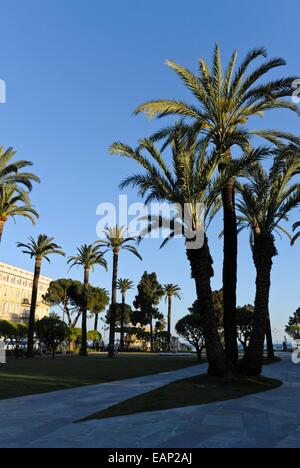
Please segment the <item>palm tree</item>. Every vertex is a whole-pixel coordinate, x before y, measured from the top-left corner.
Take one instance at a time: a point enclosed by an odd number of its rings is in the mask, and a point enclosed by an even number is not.
[[[42,260],[45,259],[50,263],[49,255],[56,254],[61,255],[65,255],[60,246],[53,242],[55,239],[43,234],[38,236],[37,241],[31,236],[27,239],[30,241],[26,244],[18,242],[16,247],[26,249],[21,251],[24,253],[30,255],[30,257],[35,259],[35,266],[33,282],[31,301],[28,334],[27,357],[33,357],[34,351],[34,337],[35,315],[39,282]]]
[[[1,243],[4,226],[9,218],[15,218],[16,216],[20,216],[28,218],[34,225],[35,221],[39,217],[38,213],[32,208],[29,200],[28,193],[24,191],[19,189],[14,185],[5,185],[0,186],[0,243]]]
[[[173,206],[178,207],[178,216],[171,219],[172,225],[179,224],[185,231],[184,235],[187,242],[187,256],[191,266],[192,276],[195,281],[199,307],[202,318],[209,364],[209,374],[222,375],[227,373],[231,366],[224,352],[218,332],[218,326],[214,310],[211,287],[211,279],[213,275],[212,260],[210,253],[207,236],[203,234],[202,205],[207,216],[224,186],[232,176],[238,175],[249,161],[263,155],[265,150],[250,151],[238,161],[232,161],[220,175],[216,174],[223,155],[215,152],[208,154],[206,150],[199,146],[197,140],[197,133],[193,131],[186,133],[180,122],[175,128],[170,143],[173,159],[173,165],[169,167],[162,154],[151,140],[146,139],[141,141],[137,149],[133,149],[127,145],[118,142],[113,144],[110,150],[111,154],[117,154],[135,161],[143,168],[144,172],[126,178],[121,184],[121,189],[130,186],[138,187],[140,196],[145,198],[146,204],[154,200],[161,202],[167,202]],[[196,248],[194,242],[189,246],[192,231],[192,237],[203,239],[203,245]],[[159,228],[164,220],[159,217],[156,221],[152,219],[149,228]],[[164,241],[163,247],[170,238],[175,237],[175,232],[171,232],[169,238]],[[183,215],[186,210],[189,215],[187,221]]]
[[[129,290],[133,289],[134,284],[131,280],[127,279],[119,279],[117,282],[117,288],[121,291],[122,297],[122,302],[121,323],[121,331],[120,346],[120,350],[123,351],[124,349],[124,321],[125,311],[126,299],[126,295]]]
[[[271,282],[271,274],[273,259],[277,254],[274,233],[285,233],[291,240],[291,236],[282,224],[283,220],[287,222],[290,212],[300,204],[300,185],[291,181],[300,169],[300,148],[286,147],[276,151],[274,162],[268,174],[259,163],[248,168],[248,183],[239,185],[239,190],[241,194],[241,200],[236,204],[240,215],[240,230],[248,226],[251,230],[251,240],[254,262],[256,269],[256,292],[253,333],[243,363],[249,375],[259,375],[262,370],[264,345],[264,340],[269,318],[269,298]]]
[[[68,259],[68,264],[70,264],[70,268],[82,266],[84,269],[84,293],[82,313],[82,335],[81,356],[85,357],[88,355],[87,350],[87,317],[88,303],[89,285],[89,281],[90,271],[93,271],[96,265],[102,266],[107,270],[107,263],[103,256],[104,254],[99,250],[99,246],[94,245],[87,245],[85,244],[78,248],[77,249],[77,255],[73,256]]]
[[[293,246],[300,237],[300,231],[296,233],[292,239],[292,244]],[[299,227],[300,229],[300,221],[298,222],[297,222],[293,225],[293,229],[294,233]]]
[[[35,175],[31,173],[23,172],[19,172],[24,168],[28,166],[33,166],[32,162],[23,160],[14,162],[11,161],[16,153],[12,148],[5,150],[2,145],[0,148],[0,186],[7,184],[19,184],[26,187],[30,192],[32,188],[32,182],[40,182],[40,179]]]
[[[228,67],[223,72],[220,49],[217,45],[214,51],[212,69],[204,59],[200,59],[199,64],[200,70],[198,75],[172,61],[166,61],[167,65],[177,73],[196,101],[196,104],[175,100],[157,100],[148,102],[139,106],[136,110],[136,114],[143,112],[150,118],[177,115],[184,119],[195,128],[204,144],[208,142],[212,143],[218,153],[223,154],[226,160],[230,161],[232,157],[232,146],[237,145],[244,151],[249,145],[251,137],[256,136],[261,137],[272,143],[279,144],[283,139],[298,143],[299,139],[287,133],[274,130],[249,130],[247,126],[249,119],[254,116],[262,116],[265,111],[278,108],[298,111],[297,107],[290,98],[294,90],[293,83],[296,77],[289,77],[263,83],[259,80],[271,71],[286,64],[284,60],[280,58],[268,60],[254,69],[248,70],[255,60],[261,57],[267,58],[267,51],[263,48],[255,49],[249,52],[235,72],[237,54],[236,50],[231,57]],[[231,178],[222,190],[222,199],[224,215],[224,253],[223,276],[225,344],[227,355],[235,363],[238,359],[237,330],[236,319],[237,254],[238,250],[237,237],[237,225],[235,205],[235,179]],[[169,135],[170,128],[166,128],[154,135],[153,139],[160,139]],[[224,165],[220,164],[220,171],[223,171]]]
[[[181,293],[181,289],[178,285],[170,284],[166,284],[168,285],[164,285],[164,292],[166,299],[167,302],[168,300],[168,324],[169,344],[169,350],[170,352],[171,344],[171,327],[172,307],[172,302],[173,298],[176,298],[180,300],[182,299]]]
[[[113,253],[113,262],[112,285],[112,294],[111,307],[110,322],[109,345],[108,358],[115,358],[115,318],[117,299],[117,288],[118,270],[119,254],[121,250],[128,251],[133,254],[141,260],[142,258],[135,247],[131,243],[137,240],[133,237],[127,237],[127,231],[124,227],[116,226],[112,228],[106,228],[105,233],[106,240],[96,241],[101,246],[107,249],[105,252],[110,251]]]

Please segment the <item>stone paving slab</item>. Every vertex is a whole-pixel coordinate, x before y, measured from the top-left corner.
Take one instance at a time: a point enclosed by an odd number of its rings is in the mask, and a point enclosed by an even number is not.
[[[282,380],[285,385],[270,392],[253,395],[237,400],[141,414],[74,424],[73,421],[139,394],[150,391],[178,379],[189,377],[205,372],[205,366],[197,366],[170,373],[77,389],[4,401],[0,402],[0,446],[20,447],[147,448],[280,448],[286,447],[300,448],[300,367],[291,363],[290,355],[285,355],[281,363],[265,368],[265,375]]]
[[[25,447],[35,445],[35,441],[39,440],[42,446],[44,437],[52,447],[51,438],[55,438],[57,445],[62,446],[72,443],[73,436],[90,431],[79,425],[74,424],[75,421],[133,397],[150,391],[165,385],[175,380],[189,378],[206,371],[206,365],[197,365],[175,371],[114,382],[53,392],[45,394],[35,395],[0,401],[0,447]]]

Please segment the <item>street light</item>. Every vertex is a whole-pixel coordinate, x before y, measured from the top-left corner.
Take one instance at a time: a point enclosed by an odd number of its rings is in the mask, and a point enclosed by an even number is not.
[[[273,331],[274,336],[275,334],[276,339],[275,343],[276,342],[277,351],[279,347],[278,335],[280,331],[278,328],[274,328]]]

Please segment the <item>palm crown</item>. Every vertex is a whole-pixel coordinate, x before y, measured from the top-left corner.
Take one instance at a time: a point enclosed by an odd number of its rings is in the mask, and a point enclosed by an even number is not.
[[[221,174],[217,174],[219,165],[223,160],[223,156],[216,152],[208,153],[207,146],[199,145],[197,141],[197,133],[193,130],[186,131],[181,122],[174,129],[169,142],[172,154],[172,166],[168,165],[164,156],[150,139],[141,140],[139,145],[136,149],[119,142],[114,143],[110,149],[111,154],[126,157],[135,161],[144,169],[144,173],[137,174],[128,177],[119,185],[122,189],[128,186],[137,187],[141,196],[146,198],[146,204],[154,200],[161,201],[167,201],[184,209],[185,205],[189,206],[194,230],[200,222],[198,206],[202,203],[206,208],[207,215],[224,186],[232,176],[241,174],[250,161],[254,161],[264,156],[269,152],[263,147],[256,150],[250,150],[238,160],[227,163],[227,170],[223,170]]]
[[[35,258],[40,260],[45,259],[50,263],[49,255],[56,254],[63,255],[64,257],[65,253],[61,249],[61,247],[54,242],[54,238],[43,234],[39,235],[37,240],[30,236],[29,238],[29,242],[26,244],[18,242],[17,245],[20,248],[25,249],[22,252],[31,256],[31,258]]]
[[[250,225],[253,235],[272,235],[273,231],[287,234],[291,238],[288,232],[281,223],[287,220],[290,212],[300,204],[300,185],[292,182],[293,177],[300,172],[300,161],[299,148],[289,146],[276,151],[274,161],[269,173],[258,163],[248,168],[248,174],[249,182],[245,184],[239,184],[238,188],[241,194],[241,199],[237,202],[237,207],[240,214],[239,220],[241,229]]]
[[[0,146],[0,185],[7,184],[20,184],[26,186],[28,190],[32,190],[32,182],[40,182],[40,179],[35,175],[31,173],[23,172],[19,171],[28,166],[32,166],[32,162],[26,161],[20,160],[22,161],[10,162],[16,154],[11,147],[7,150]]]
[[[180,300],[182,299],[181,290],[181,288],[177,285],[171,284],[168,284],[164,285],[164,293],[166,297],[166,299],[174,297]]]
[[[127,279],[119,279],[117,282],[117,287],[121,292],[125,294],[128,291],[132,289],[133,289],[134,284],[131,280]]]
[[[287,77],[261,84],[259,80],[272,70],[285,65],[285,61],[280,58],[265,60],[263,64],[249,72],[249,68],[258,57],[268,57],[265,48],[254,49],[248,54],[236,71],[237,52],[234,52],[224,73],[222,66],[220,49],[217,45],[214,51],[212,69],[203,58],[199,60],[199,76],[172,61],[167,61],[167,65],[177,73],[196,100],[195,104],[173,100],[154,100],[141,105],[136,109],[135,113],[144,112],[150,118],[171,115],[178,115],[191,121],[197,130],[203,134],[205,140],[213,143],[220,152],[224,153],[235,144],[245,149],[248,145],[252,136],[258,136],[276,144],[284,140],[298,143],[299,139],[288,133],[274,130],[255,130],[251,131],[245,126],[251,116],[262,116],[265,111],[278,108],[289,109],[296,112],[299,108],[285,97],[290,97],[294,91],[293,83],[298,77]],[[159,138],[169,133],[168,128],[155,135]]]
[[[29,218],[34,225],[35,221],[39,217],[38,213],[31,207],[27,192],[23,191],[19,189],[14,185],[0,185],[0,221],[6,222],[10,217],[21,216]]]
[[[83,266],[88,269],[93,268],[97,265],[103,266],[107,270],[107,263],[103,256],[104,254],[99,250],[99,246],[94,245],[87,245],[85,244],[77,249],[78,255],[70,257],[67,264],[71,264],[70,268],[77,266]]]
[[[142,258],[135,247],[132,245],[127,245],[136,240],[134,237],[127,237],[127,232],[126,228],[118,226],[106,228],[105,233],[106,240],[100,240],[95,243],[107,249],[105,252],[110,250],[114,252],[114,253],[118,253],[120,250],[124,250],[128,251],[133,254],[141,260]]]
[[[292,240],[292,245],[294,245],[296,241],[300,238],[300,231],[296,233]],[[300,222],[296,222],[293,226],[293,230],[296,231],[299,227],[300,229]]]

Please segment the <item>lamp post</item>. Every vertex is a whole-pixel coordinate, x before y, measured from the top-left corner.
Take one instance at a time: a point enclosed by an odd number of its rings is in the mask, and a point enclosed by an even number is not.
[[[274,336],[275,334],[276,340],[276,345],[278,351],[279,345],[278,339],[279,329],[275,328],[274,328],[273,331]]]

